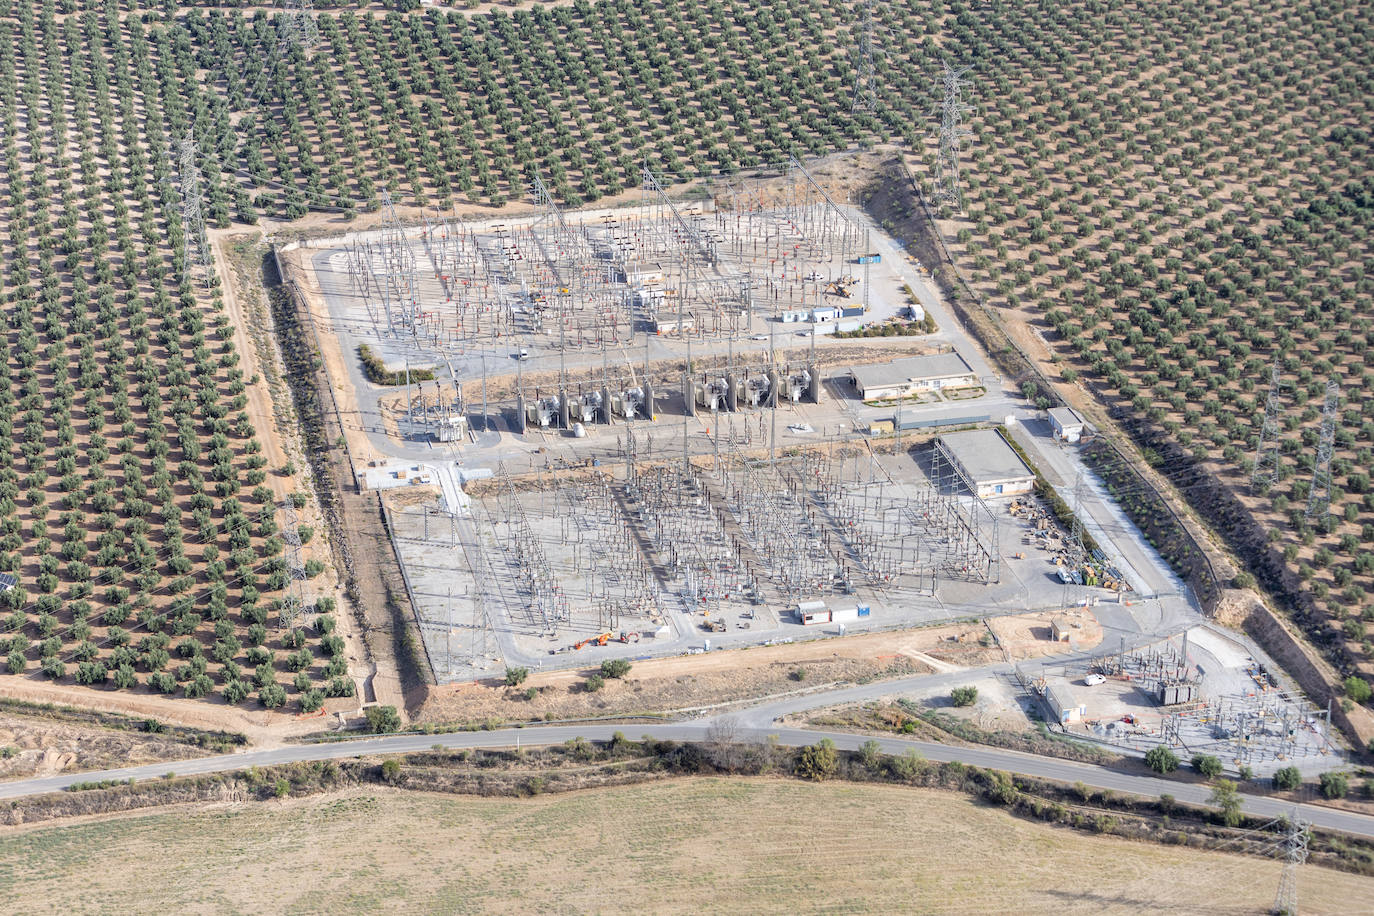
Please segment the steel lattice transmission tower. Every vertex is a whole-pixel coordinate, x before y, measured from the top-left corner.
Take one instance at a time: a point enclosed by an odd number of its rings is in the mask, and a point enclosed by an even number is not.
[[[318,41],[318,30],[313,11],[311,0],[283,0],[281,31],[283,40],[297,44],[307,53],[313,49]]]
[[[972,67],[955,68],[945,61],[942,77],[944,96],[941,108],[940,144],[936,170],[934,198],[937,202],[948,204],[958,210],[962,210],[962,197],[959,180],[959,153],[961,140],[972,135],[970,130],[962,126],[963,115],[974,109],[963,103],[962,93],[969,83],[964,77]]]
[[[1321,428],[1316,461],[1306,513],[1308,519],[1323,519],[1329,512],[1331,496],[1331,463],[1334,451],[1334,443],[1340,395],[1340,385],[1334,380],[1329,380],[1326,387]]]
[[[858,63],[850,113],[869,112],[875,109],[875,77],[873,36],[874,26],[872,4],[874,0],[862,0],[858,50]]]
[[[1282,411],[1282,386],[1280,356],[1276,353],[1270,375],[1270,384],[1251,477],[1251,485],[1257,492],[1265,490],[1277,481],[1281,461],[1279,448],[1280,418]]]
[[[183,236],[183,275],[189,281],[197,266],[203,270],[203,281],[208,285],[212,275],[206,231],[203,213],[200,182],[201,177],[197,163],[198,149],[196,142],[189,135],[178,143],[178,170]]]
[[[406,239],[404,230],[389,191],[383,190],[380,199],[383,217],[380,246],[382,268],[376,279],[382,295],[384,309],[390,334],[397,337],[415,334],[419,308],[418,287],[414,255]]]
[[[1288,821],[1287,829],[1282,848],[1284,855],[1284,864],[1272,912],[1284,916],[1296,916],[1298,910],[1297,873],[1298,867],[1306,861],[1308,854],[1308,825],[1299,818],[1295,808]]]

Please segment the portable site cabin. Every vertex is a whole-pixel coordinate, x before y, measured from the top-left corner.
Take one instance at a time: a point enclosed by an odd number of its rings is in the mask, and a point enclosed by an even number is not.
[[[1054,438],[1070,443],[1076,443],[1080,441],[1084,430],[1084,420],[1071,408],[1063,407],[1049,409],[1048,415]]]

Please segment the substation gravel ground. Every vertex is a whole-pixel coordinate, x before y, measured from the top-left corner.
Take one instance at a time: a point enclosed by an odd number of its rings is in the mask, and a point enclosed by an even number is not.
[[[115,895],[132,911],[484,912],[499,904],[505,912],[680,911],[799,913],[821,911],[975,913],[1014,909],[1018,913],[1263,912],[1272,902],[1282,866],[1272,861],[1094,836],[1030,822],[948,792],[902,787],[754,779],[699,778],[515,800],[466,798],[374,788],[264,803],[232,803],[0,831],[0,890],[18,911],[77,909]],[[1346,913],[1374,892],[1372,879],[1306,866],[1299,878],[1304,913]],[[273,837],[268,856],[261,840]]]

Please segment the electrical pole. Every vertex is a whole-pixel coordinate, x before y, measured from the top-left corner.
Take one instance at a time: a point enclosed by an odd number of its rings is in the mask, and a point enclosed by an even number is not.
[[[1251,477],[1252,489],[1259,493],[1265,491],[1277,481],[1281,460],[1279,448],[1279,438],[1281,431],[1279,418],[1282,412],[1281,356],[1276,352],[1270,375],[1270,384]]]
[[[873,46],[873,28],[872,0],[862,0],[858,47],[858,59],[855,82],[851,106],[851,114],[873,111],[875,104]]]
[[[281,32],[283,40],[299,45],[306,54],[313,49],[318,41],[318,31],[311,0],[283,0],[283,8],[281,16]]]
[[[1327,381],[1316,462],[1306,514],[1307,519],[1321,521],[1328,515],[1331,501],[1331,464],[1334,451],[1334,440],[1340,396],[1340,385],[1334,379]]]
[[[181,198],[181,212],[183,227],[183,274],[188,283],[197,266],[203,271],[202,281],[208,286],[213,275],[203,213],[200,182],[201,176],[197,163],[198,146],[189,133],[178,145],[179,158],[178,170]]]
[[[1301,820],[1295,807],[1288,819],[1287,830],[1283,845],[1284,864],[1274,905],[1271,912],[1285,916],[1297,916],[1298,911],[1297,876],[1298,867],[1306,862],[1308,852],[1308,824]]]
[[[968,85],[964,77],[972,67],[955,68],[945,61],[942,77],[944,96],[941,108],[940,144],[936,170],[934,197],[938,203],[947,204],[956,211],[962,211],[962,196],[959,184],[959,157],[960,141],[964,138],[971,136],[971,132],[962,126],[962,118],[965,113],[972,111],[972,107],[962,103],[962,91]]]

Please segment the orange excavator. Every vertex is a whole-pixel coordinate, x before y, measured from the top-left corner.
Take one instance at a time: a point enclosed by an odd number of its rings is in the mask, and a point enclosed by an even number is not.
[[[574,644],[572,649],[579,650],[587,645],[606,646],[612,637],[611,632],[605,632],[598,635],[585,639]]]

